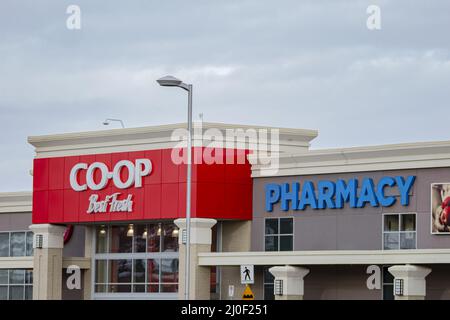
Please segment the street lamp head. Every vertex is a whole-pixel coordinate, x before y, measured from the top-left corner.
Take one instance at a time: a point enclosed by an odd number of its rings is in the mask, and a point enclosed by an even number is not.
[[[169,75],[161,78],[157,80],[158,84],[162,86],[178,86],[183,83],[182,82],[182,81],[174,77]]]
[[[110,125],[112,121],[117,122],[119,122],[120,123],[122,128],[125,128],[123,121],[121,119],[117,119],[107,118],[102,124],[106,126],[106,125]]]

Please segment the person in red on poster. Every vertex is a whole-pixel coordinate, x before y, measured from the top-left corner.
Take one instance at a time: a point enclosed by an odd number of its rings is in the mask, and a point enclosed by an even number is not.
[[[450,184],[433,184],[432,187],[432,233],[446,233],[450,232]]]

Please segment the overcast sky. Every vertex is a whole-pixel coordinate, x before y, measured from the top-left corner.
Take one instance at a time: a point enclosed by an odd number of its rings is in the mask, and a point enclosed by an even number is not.
[[[0,191],[32,190],[29,170],[32,166],[33,148],[26,143],[27,136],[34,135],[105,129],[101,122],[109,116],[122,119],[127,127],[165,124],[185,121],[185,92],[158,87],[154,80],[169,73],[194,84],[194,119],[202,112],[206,121],[317,129],[320,136],[313,141],[313,148],[340,147],[437,140],[450,140],[449,118],[450,78],[450,0],[340,0],[316,1],[210,0],[124,1],[0,0],[0,106],[1,126]],[[69,30],[66,26],[66,9],[71,3],[81,7],[81,30]],[[368,30],[366,9],[373,3],[381,8],[381,30]]]

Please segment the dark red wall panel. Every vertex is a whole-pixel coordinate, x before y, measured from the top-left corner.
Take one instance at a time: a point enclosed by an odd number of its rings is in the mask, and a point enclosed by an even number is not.
[[[33,191],[37,191],[48,190],[49,188],[49,159],[35,159],[34,161],[33,176]]]

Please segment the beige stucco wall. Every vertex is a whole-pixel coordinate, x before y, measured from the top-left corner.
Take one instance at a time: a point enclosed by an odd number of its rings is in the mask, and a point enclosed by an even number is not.
[[[222,221],[222,252],[241,252],[250,251],[251,245],[251,221]],[[230,285],[234,285],[235,289],[234,300],[240,300],[246,286],[240,283],[240,266],[231,266],[229,267],[220,267],[221,277],[221,296],[223,301],[229,299],[228,294],[228,289]],[[263,295],[262,286],[262,268],[255,267],[255,284],[251,286],[253,293],[257,299],[262,299]]]
[[[189,293],[190,299],[200,300],[210,300],[210,267],[199,267],[197,256],[199,252],[210,252],[211,246],[206,244],[196,244],[191,246],[190,253],[191,257],[190,270],[190,280]],[[180,244],[179,251],[179,299],[184,300],[185,282],[185,273],[184,273],[186,257],[185,256],[185,245]]]
[[[45,249],[35,249],[34,252],[33,285],[33,300],[60,300],[62,296],[62,249],[58,248],[47,248]]]

